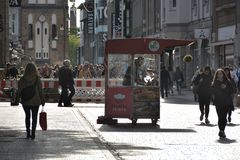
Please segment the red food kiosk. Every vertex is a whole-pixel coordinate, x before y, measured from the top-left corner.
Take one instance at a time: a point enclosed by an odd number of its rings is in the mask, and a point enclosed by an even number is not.
[[[141,118],[150,119],[152,120],[152,124],[156,124],[160,116],[160,77],[161,55],[167,49],[172,49],[176,46],[183,46],[192,43],[192,41],[186,40],[160,39],[152,38],[137,38],[133,39],[113,39],[106,42],[104,62],[105,61],[105,116],[99,116],[97,120],[98,124],[117,124],[117,118],[127,118],[131,120],[132,124],[136,124],[137,120]]]

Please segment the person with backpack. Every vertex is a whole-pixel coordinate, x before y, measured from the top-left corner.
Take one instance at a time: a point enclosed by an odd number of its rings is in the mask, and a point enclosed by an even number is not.
[[[201,113],[200,116],[200,121],[202,121],[205,114],[205,123],[208,124],[211,122],[208,120],[209,112],[209,106],[212,98],[211,95],[211,87],[212,77],[211,70],[209,66],[206,66],[203,72],[197,75],[193,82],[196,85],[198,85],[197,92],[198,96],[199,108]]]
[[[25,119],[26,133],[27,133],[26,137],[27,139],[31,138],[32,140],[35,139],[35,134],[37,123],[39,106],[41,105],[44,106],[45,104],[45,100],[43,95],[42,84],[39,74],[36,67],[33,63],[28,63],[25,69],[24,75],[20,79],[18,83],[18,89],[16,97],[16,104],[17,104],[21,101],[25,114]],[[30,130],[30,121],[32,115],[32,130]]]

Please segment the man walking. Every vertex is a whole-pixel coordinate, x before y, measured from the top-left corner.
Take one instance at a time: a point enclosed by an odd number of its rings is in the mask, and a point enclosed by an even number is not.
[[[73,75],[70,63],[70,60],[64,60],[63,65],[59,70],[59,85],[61,85],[62,89],[59,101],[58,106],[62,106],[62,102],[63,102],[65,107],[72,107],[74,104],[71,103],[73,95],[75,94],[74,82]],[[68,89],[70,92],[70,94],[68,94]]]

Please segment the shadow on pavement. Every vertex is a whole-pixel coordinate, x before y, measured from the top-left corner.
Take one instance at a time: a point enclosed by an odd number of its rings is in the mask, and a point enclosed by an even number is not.
[[[57,130],[50,130],[46,131],[36,130],[36,140],[26,139],[26,134],[24,130],[11,130],[4,127],[0,127],[0,147],[0,159],[16,159],[16,156],[18,157],[17,159],[52,159],[63,158],[72,155],[91,156],[94,152],[90,150],[99,150],[99,147],[95,144],[97,143],[94,137],[90,137],[88,133],[84,131],[79,131]]]
[[[207,124],[203,122],[199,123],[201,124],[195,124],[196,126],[200,126],[213,127],[217,126],[217,124],[210,124],[212,123],[208,124]]]
[[[180,95],[176,95],[178,94],[171,95],[166,98],[162,99],[164,98],[160,98],[161,103],[167,103],[178,104],[193,105],[198,104],[198,102],[195,102],[193,98],[193,95],[191,91],[185,90],[187,91],[185,91]]]
[[[153,126],[152,124],[146,123],[148,124],[143,123],[134,125],[127,123],[120,123],[122,124],[112,125],[102,125],[99,129],[99,131],[104,132],[180,132],[178,133],[187,132],[196,132],[196,131],[192,129],[174,128],[160,128],[160,126],[159,125]]]
[[[240,124],[228,123],[227,126],[232,127],[240,126]]]
[[[225,144],[237,143],[238,142],[234,139],[222,138],[221,138],[217,140],[218,143]]]
[[[120,144],[114,143],[109,143],[106,145],[112,146],[110,147],[115,148],[119,150],[124,149],[124,150],[130,148],[128,149],[135,150],[160,150],[158,149],[162,150],[160,148],[156,148],[144,146],[134,146],[127,144],[121,143],[123,144],[118,143]]]

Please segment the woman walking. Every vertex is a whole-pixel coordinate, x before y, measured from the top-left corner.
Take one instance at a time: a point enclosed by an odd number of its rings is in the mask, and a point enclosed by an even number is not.
[[[218,134],[220,138],[224,138],[226,137],[225,133],[225,129],[227,121],[227,114],[230,108],[233,104],[232,97],[233,92],[233,88],[230,81],[228,79],[223,69],[218,69],[215,73],[214,78],[212,84],[213,102],[216,107],[216,111],[218,116],[218,120],[219,134]]]
[[[209,107],[211,99],[211,88],[212,76],[210,67],[206,66],[208,67],[205,67],[203,72],[197,75],[193,82],[196,85],[198,85],[197,92],[198,96],[199,108],[201,113],[200,117],[200,121],[202,121],[205,114],[205,123],[208,124],[211,122],[208,119],[209,111]]]
[[[23,77],[21,77],[18,83],[18,90],[16,100],[18,103],[21,98],[21,102],[25,113],[25,123],[27,135],[25,136],[28,138],[35,139],[35,133],[36,129],[38,112],[39,108],[40,105],[44,106],[45,105],[45,101],[43,95],[42,88],[42,84],[37,70],[34,64],[32,63],[28,63],[25,69],[25,71]],[[27,98],[23,98],[25,93],[23,92],[24,88],[31,86],[32,85],[33,85],[35,90],[35,92],[33,96]],[[32,116],[32,129],[30,132],[30,124],[31,114]]]
[[[232,102],[234,98],[234,94],[238,93],[237,92],[237,86],[234,80],[231,75],[231,72],[229,71],[231,71],[229,67],[225,67],[224,70],[225,73],[227,77],[230,81],[233,88],[232,100]],[[229,106],[228,117],[228,119],[227,117],[229,124],[231,121],[232,110],[233,111],[234,111],[234,107],[233,102],[231,106]]]

